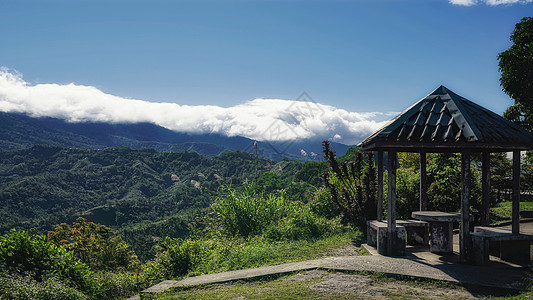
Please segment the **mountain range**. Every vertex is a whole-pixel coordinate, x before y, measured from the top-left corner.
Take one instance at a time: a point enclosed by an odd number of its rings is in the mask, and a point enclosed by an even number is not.
[[[114,124],[89,122],[81,123],[70,123],[60,119],[47,117],[36,118],[21,114],[0,112],[0,150],[13,150],[25,148],[40,144],[58,145],[65,147],[93,149],[101,149],[110,147],[125,146],[135,149],[150,148],[163,152],[192,151],[210,157],[218,155],[226,151],[239,150],[254,154],[254,140],[238,136],[230,137],[219,134],[201,134],[195,135],[177,132],[149,123]],[[258,141],[257,154],[264,158],[278,161],[285,157],[302,161],[321,159],[321,141],[309,139],[282,142]],[[343,155],[350,146],[338,143],[331,143],[338,155]]]

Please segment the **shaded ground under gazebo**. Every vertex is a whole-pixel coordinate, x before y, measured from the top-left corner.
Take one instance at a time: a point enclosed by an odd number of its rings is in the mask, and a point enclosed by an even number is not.
[[[470,232],[470,216],[471,178],[471,152],[482,152],[482,201],[481,222],[483,226],[487,226],[489,222],[490,182],[490,152],[513,152],[512,228],[512,234],[520,234],[519,212],[520,192],[520,151],[533,149],[533,134],[493,112],[474,103],[454,93],[445,87],[441,86],[427,96],[403,112],[358,145],[366,151],[377,151],[378,160],[378,221],[383,220],[383,152],[388,152],[388,168],[387,251],[388,255],[394,255],[396,230],[396,170],[397,152],[413,152],[420,153],[420,211],[426,211],[427,205],[426,153],[461,152],[461,183],[460,258],[462,262],[471,262],[472,246]]]

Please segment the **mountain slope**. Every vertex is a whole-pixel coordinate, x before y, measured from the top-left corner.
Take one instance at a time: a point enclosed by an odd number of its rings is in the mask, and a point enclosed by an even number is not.
[[[69,123],[62,120],[48,117],[42,118],[33,118],[22,114],[6,113],[0,112],[0,150],[12,150],[25,148],[38,144],[60,145],[66,147],[93,149],[100,149],[109,147],[124,146],[136,149],[151,148],[163,152],[192,151],[208,156],[215,156],[225,151],[238,150],[250,153],[254,152],[253,145],[253,140],[242,137],[229,137],[218,134],[209,134],[195,135],[175,132],[156,125],[147,123],[127,124],[85,123]],[[284,156],[300,160],[311,160],[310,156],[302,156],[300,150],[304,149],[309,155],[313,152],[321,154],[321,140],[298,140],[286,142],[259,142],[258,153],[261,157],[280,161]],[[342,144],[332,143],[334,149],[341,156],[349,147]],[[319,159],[320,155],[314,159]]]

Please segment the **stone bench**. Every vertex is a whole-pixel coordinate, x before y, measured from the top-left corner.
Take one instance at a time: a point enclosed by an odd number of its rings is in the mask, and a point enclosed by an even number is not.
[[[407,237],[407,244],[412,245],[422,245],[426,246],[429,245],[429,223],[424,221],[414,220],[396,220],[397,225],[405,226]]]
[[[388,255],[387,250],[387,228],[388,226],[386,222],[374,220],[368,220],[367,223],[367,244],[371,246],[376,247],[379,254]],[[396,238],[394,243],[395,247],[394,247],[392,255],[405,255],[406,232],[405,227],[401,225],[396,224]]]
[[[492,255],[500,257],[500,259],[521,265],[530,265],[531,261],[530,252],[530,244],[533,240],[533,235],[527,234],[513,234],[511,230],[498,227],[492,227],[476,226],[473,232],[470,233],[472,239],[474,262],[480,265],[486,265],[489,261],[489,255]]]
[[[533,218],[533,210],[521,210],[519,213],[521,218]]]

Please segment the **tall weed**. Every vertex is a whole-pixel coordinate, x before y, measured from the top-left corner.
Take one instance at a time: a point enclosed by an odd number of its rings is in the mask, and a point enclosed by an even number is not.
[[[95,274],[100,287],[94,297],[96,299],[125,299],[133,295],[138,294],[142,290],[148,287],[149,285],[145,283],[139,273],[133,272],[116,272],[103,271]]]
[[[157,280],[159,278],[174,278],[186,275],[188,273],[204,263],[210,257],[211,253],[215,247],[215,243],[211,241],[172,239],[167,237],[162,244],[164,250],[157,256],[156,260],[148,264],[144,276],[147,281]]]
[[[287,210],[291,209],[289,202],[283,193],[266,195],[257,193],[247,188],[242,191],[237,191],[233,189],[227,188],[226,193],[216,198],[212,206],[213,211],[215,215],[214,224],[224,233],[231,236],[248,236],[262,233],[265,228],[272,223],[287,215]]]

